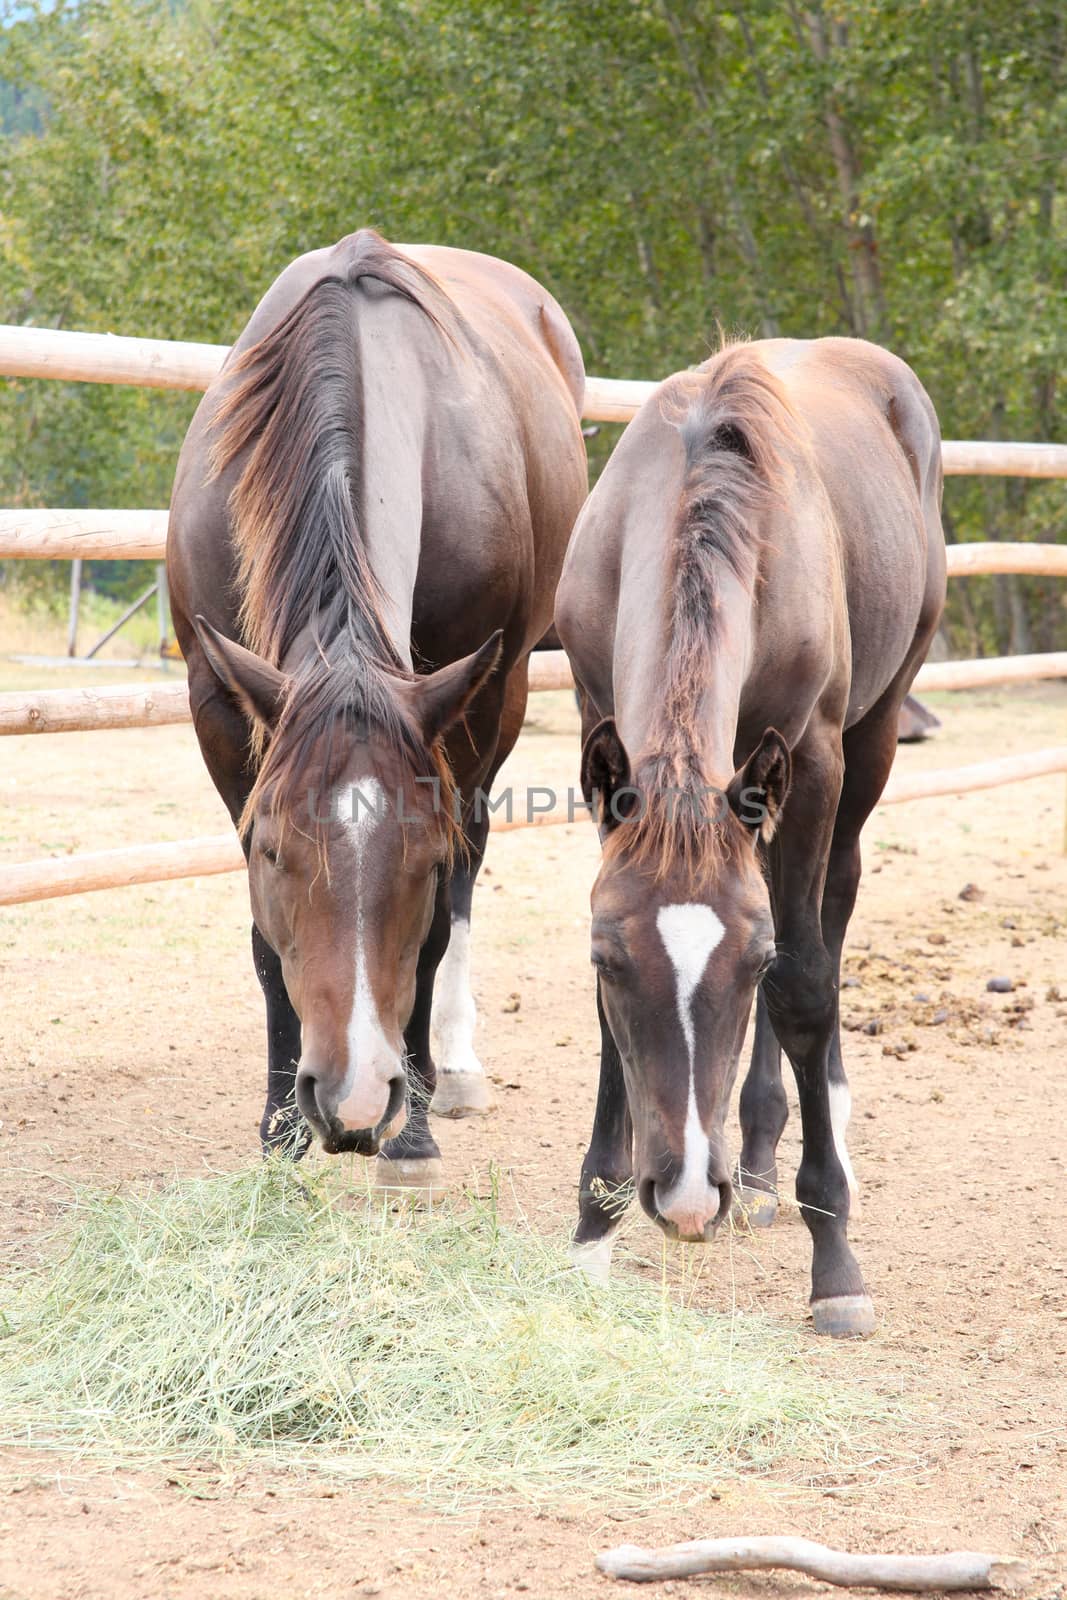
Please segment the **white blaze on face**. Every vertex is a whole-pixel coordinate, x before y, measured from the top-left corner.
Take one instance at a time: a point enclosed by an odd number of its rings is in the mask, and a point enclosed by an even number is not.
[[[477,1017],[477,1010],[470,983],[470,925],[468,920],[453,918],[449,943],[436,975],[431,1014],[431,1025],[438,1042],[437,1058],[439,1070],[444,1073],[462,1073],[484,1076],[484,1070],[474,1050],[473,1042]]]
[[[848,1084],[843,1082],[831,1082],[829,1086],[829,1101],[832,1132],[836,1153],[844,1171],[853,1202],[858,1201],[858,1186],[846,1144],[846,1134],[851,1112],[851,1096]]]
[[[689,1077],[687,1111],[684,1135],[683,1167],[680,1179],[660,1204],[661,1214],[678,1225],[681,1233],[700,1235],[710,1202],[708,1175],[710,1143],[698,1110],[695,1083],[695,1041],[692,1008],[693,997],[713,952],[725,935],[724,926],[712,908],[702,903],[662,906],[657,917],[657,928],[675,972],[677,1009],[688,1053]],[[711,1216],[718,1210],[718,1198],[716,1194]]]
[[[355,928],[355,976],[352,1011],[347,1031],[348,1059],[337,1107],[337,1117],[348,1131],[377,1127],[388,1107],[390,1081],[401,1071],[400,1055],[384,1034],[369,980],[366,956],[366,934],[364,914],[364,892],[367,850],[371,839],[385,813],[385,793],[377,780],[368,776],[339,795],[338,813],[354,854]]]

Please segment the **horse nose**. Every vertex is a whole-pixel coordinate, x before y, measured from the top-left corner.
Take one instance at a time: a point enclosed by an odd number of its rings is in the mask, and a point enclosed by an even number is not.
[[[298,1109],[307,1121],[320,1130],[329,1125],[330,1116],[326,1107],[320,1103],[318,1092],[321,1080],[313,1069],[301,1065],[298,1069],[295,1086],[295,1096]]]
[[[399,1063],[390,1075],[374,1072],[356,1073],[340,1084],[333,1082],[315,1064],[301,1061],[296,1077],[296,1099],[299,1110],[310,1123],[325,1134],[337,1135],[370,1133],[395,1119],[405,1100],[405,1076]]]
[[[642,1196],[645,1208],[673,1239],[690,1242],[707,1242],[730,1211],[732,1200],[732,1186],[728,1177],[704,1176],[696,1182],[683,1180],[667,1186],[650,1179],[648,1201]]]

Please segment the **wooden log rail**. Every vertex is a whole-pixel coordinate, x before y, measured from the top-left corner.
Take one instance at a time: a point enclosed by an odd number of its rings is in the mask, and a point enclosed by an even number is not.
[[[220,370],[228,352],[227,346],[7,325],[0,325],[0,374],[13,377],[47,378],[196,391],[206,389]],[[950,475],[1006,475],[1045,478],[1067,477],[1067,445],[972,441],[944,441],[943,450],[944,471]],[[612,379],[589,375],[586,382],[583,416],[589,421],[627,422],[656,388],[655,381]]]
[[[168,517],[167,509],[28,509],[0,509],[0,558],[73,560],[78,559],[112,560],[141,559],[159,562],[165,558]]]
[[[106,509],[16,508],[0,510],[0,558],[33,559],[142,559],[160,562],[165,559],[168,516],[166,509]],[[975,542],[947,547],[947,575],[956,577],[1009,572],[1033,576],[1067,576],[1067,545],[1048,543]]]
[[[235,832],[215,835],[32,860],[0,867],[0,907],[110,888],[240,871],[246,862]],[[573,820],[564,813],[542,812],[529,819],[494,813],[490,819],[490,832],[497,833],[561,824]],[[580,799],[574,808],[578,819],[583,816]]]
[[[191,721],[186,682],[172,684],[99,686],[86,686],[36,691],[19,691],[0,694],[0,735],[129,729],[178,724]]]
[[[146,844],[78,855],[42,859],[0,867],[0,907],[107,888],[236,871],[244,867],[244,858],[234,833],[155,844]],[[885,805],[1000,786],[1067,770],[1067,745],[962,767],[891,777],[880,803]],[[540,813],[531,821],[492,814],[490,832],[506,832],[530,827],[568,824],[582,817],[581,809],[569,816],[565,798],[555,811]]]
[[[179,724],[190,720],[186,684],[182,683],[68,688],[0,693],[0,737],[25,734],[130,729]],[[992,687],[1030,681],[1067,678],[1067,652],[1050,652],[1036,655],[925,664],[915,682],[916,692],[945,691]],[[573,688],[573,678],[564,652],[547,650],[531,657],[530,689],[533,693]]]

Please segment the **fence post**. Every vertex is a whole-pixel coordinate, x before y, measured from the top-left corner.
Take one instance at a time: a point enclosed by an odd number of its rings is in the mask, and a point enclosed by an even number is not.
[[[75,657],[82,570],[82,558],[76,558],[72,560],[71,577],[67,657]]]

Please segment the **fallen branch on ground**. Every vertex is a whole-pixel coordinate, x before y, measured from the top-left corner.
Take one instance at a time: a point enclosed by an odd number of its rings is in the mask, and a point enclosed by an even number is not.
[[[955,1552],[933,1556],[850,1554],[798,1537],[761,1536],[690,1541],[654,1551],[627,1544],[602,1553],[596,1559],[597,1568],[609,1576],[642,1583],[707,1573],[786,1568],[837,1586],[865,1586],[904,1591],[947,1591],[1014,1588],[1026,1578],[1026,1565],[1017,1559],[972,1552]]]

